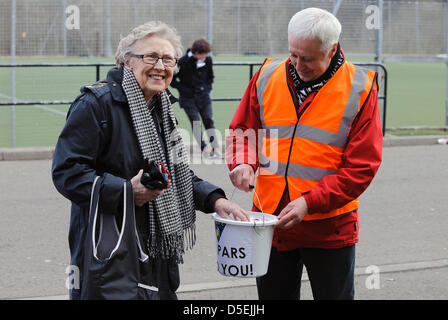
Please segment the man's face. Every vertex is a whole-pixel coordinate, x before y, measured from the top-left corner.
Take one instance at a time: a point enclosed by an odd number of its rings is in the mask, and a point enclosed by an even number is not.
[[[160,58],[155,65],[146,63],[140,58],[133,57],[129,62],[127,68],[131,70],[144,93],[146,101],[148,101],[156,94],[166,89],[172,81],[174,71],[174,67],[168,67],[164,66]],[[133,53],[138,54],[151,54],[160,57],[175,57],[175,50],[169,41],[156,35],[153,35],[142,39],[137,42]]]
[[[336,52],[337,48],[337,43],[335,43],[329,53],[322,52],[320,40],[316,38],[308,39],[302,39],[295,37],[290,37],[288,40],[289,45],[290,57],[292,63],[296,69],[301,79],[306,82],[314,80],[320,77],[328,68],[332,58]]]

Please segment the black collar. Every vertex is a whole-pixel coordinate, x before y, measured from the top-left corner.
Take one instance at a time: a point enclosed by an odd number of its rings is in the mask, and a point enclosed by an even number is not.
[[[118,68],[117,67],[110,69],[107,75],[107,81],[108,85],[110,88],[113,99],[120,102],[127,102],[127,99],[124,90],[122,89],[123,73],[123,69],[122,67]]]

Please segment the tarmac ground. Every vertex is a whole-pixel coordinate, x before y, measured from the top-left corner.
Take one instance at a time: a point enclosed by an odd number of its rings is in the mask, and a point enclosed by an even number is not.
[[[435,137],[417,140],[386,137],[381,168],[370,186],[360,199],[360,240],[356,247],[355,298],[361,300],[393,299],[398,300],[448,300],[448,145],[437,145]],[[51,180],[51,150],[5,149],[0,151],[0,191],[0,215],[2,219],[0,226],[0,299],[67,299],[66,270],[69,264],[68,232],[70,203],[55,190]],[[197,245],[184,256],[185,263],[181,265],[181,285],[178,291],[178,299],[245,300],[258,298],[254,278],[223,277],[217,271],[214,223],[210,215],[197,212]],[[193,164],[192,168],[198,176],[222,187],[230,197],[233,190],[225,164]],[[232,199],[244,208],[250,209],[251,195],[237,190]],[[302,278],[302,299],[311,300],[312,295],[306,271]]]

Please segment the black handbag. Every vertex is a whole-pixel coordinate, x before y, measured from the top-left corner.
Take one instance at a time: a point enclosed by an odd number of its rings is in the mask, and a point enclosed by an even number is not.
[[[119,231],[114,214],[101,213],[98,207],[100,191],[103,179],[98,176],[94,182],[92,189],[89,217],[89,223],[84,248],[84,259],[82,275],[81,299],[98,300],[109,299],[118,300],[158,300],[158,289],[141,283],[142,268],[148,263],[149,258],[142,249],[136,229],[134,200],[131,183],[127,180],[123,184],[123,214],[121,227]]]

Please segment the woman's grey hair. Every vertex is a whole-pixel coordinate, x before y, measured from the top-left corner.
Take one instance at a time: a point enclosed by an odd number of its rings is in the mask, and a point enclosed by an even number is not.
[[[303,39],[318,38],[321,42],[321,49],[325,54],[329,53],[334,43],[338,43],[342,27],[338,19],[331,13],[325,10],[317,8],[307,8],[296,13],[291,19],[288,25],[288,39],[294,38]]]
[[[134,50],[137,42],[142,39],[149,36],[156,35],[169,41],[172,45],[175,51],[175,58],[180,58],[183,52],[183,48],[180,37],[177,33],[176,29],[160,21],[150,21],[134,28],[127,36],[121,38],[115,54],[116,64],[117,67],[124,66],[129,60],[131,58],[129,54]]]

